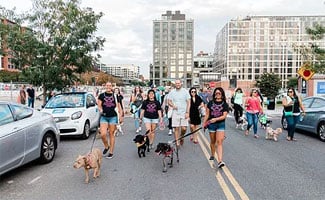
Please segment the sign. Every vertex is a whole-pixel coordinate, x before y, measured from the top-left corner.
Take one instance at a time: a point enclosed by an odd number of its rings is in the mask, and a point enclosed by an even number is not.
[[[306,89],[307,91],[307,81],[303,79],[302,78],[302,82],[300,83],[302,83],[301,92],[302,94],[306,94],[307,93]]]
[[[297,73],[305,80],[307,81],[310,80],[315,73],[315,72],[308,68],[308,64],[305,64],[301,66]]]
[[[317,94],[325,94],[325,82],[318,82],[317,85]]]

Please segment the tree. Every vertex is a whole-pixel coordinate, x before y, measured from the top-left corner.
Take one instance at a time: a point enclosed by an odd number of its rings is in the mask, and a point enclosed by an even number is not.
[[[304,61],[304,63],[303,64],[309,66],[307,67],[317,73],[324,74],[325,74],[325,49],[320,48],[317,44],[317,42],[320,42],[324,37],[325,31],[325,27],[321,25],[317,24],[312,28],[307,28],[306,31],[307,33],[314,42],[312,42],[307,45],[294,46],[295,51],[301,54]]]
[[[45,96],[47,89],[62,89],[67,86],[73,85],[80,78],[75,75],[90,71],[101,55],[93,55],[93,53],[102,49],[105,39],[101,37],[96,37],[97,25],[103,13],[96,14],[91,8],[80,8],[80,0],[33,0],[33,7],[31,11],[21,18],[17,17],[10,17],[16,19],[15,23],[10,25],[0,24],[0,34],[4,39],[9,51],[1,53],[6,53],[12,57],[12,63],[21,70],[29,82],[39,86],[43,86]],[[27,23],[27,27],[22,25]]]
[[[289,79],[287,84],[287,88],[291,87],[296,88],[297,88],[298,84],[298,78],[294,77],[293,77]]]
[[[278,93],[282,86],[281,84],[281,80],[279,76],[274,74],[275,73],[265,73],[261,75],[260,79],[256,81],[256,88],[257,86],[260,90],[262,94],[263,94],[270,99],[274,99]]]

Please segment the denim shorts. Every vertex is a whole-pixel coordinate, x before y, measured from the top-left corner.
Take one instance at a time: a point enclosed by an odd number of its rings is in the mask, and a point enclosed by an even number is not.
[[[159,121],[159,119],[152,119],[144,117],[143,118],[143,123],[149,123],[153,124],[153,123],[157,124]]]
[[[102,116],[101,115],[100,120],[101,125],[103,123],[112,124],[115,125],[113,124],[118,124],[118,117],[116,116],[112,117],[108,117]]]
[[[221,122],[218,122],[209,124],[208,127],[207,126],[209,132],[214,132],[219,131],[224,132],[225,130],[225,121]]]

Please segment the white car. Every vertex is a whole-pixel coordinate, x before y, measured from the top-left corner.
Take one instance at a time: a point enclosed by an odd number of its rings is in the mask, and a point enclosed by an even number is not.
[[[100,114],[97,105],[95,97],[91,93],[85,92],[74,92],[70,93],[66,93],[58,94],[53,97],[47,102],[45,106],[42,110],[42,112],[50,113],[54,118],[59,128],[61,136],[76,135],[80,136],[84,139],[88,138],[92,129],[97,129],[99,125]]]

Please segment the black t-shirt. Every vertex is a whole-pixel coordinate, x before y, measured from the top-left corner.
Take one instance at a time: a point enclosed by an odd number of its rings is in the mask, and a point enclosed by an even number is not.
[[[102,103],[103,113],[104,113],[106,117],[112,117],[117,116],[115,109],[117,105],[117,103],[113,94],[114,93],[110,93],[104,92],[99,95],[98,99],[102,101]]]
[[[161,110],[161,106],[159,102],[160,101],[154,101],[147,100],[143,101],[141,109],[144,109],[144,117],[151,119],[157,119],[159,118],[158,111]]]
[[[35,97],[35,90],[33,88],[29,88],[27,89],[28,97],[33,98]]]
[[[223,101],[221,102],[217,102],[212,100],[208,102],[207,107],[209,109],[210,113],[208,120],[209,118],[209,120],[213,118],[221,117],[222,116],[224,112],[229,112],[229,107],[227,103]],[[222,122],[226,120],[221,120],[223,121],[219,121],[217,122]]]

